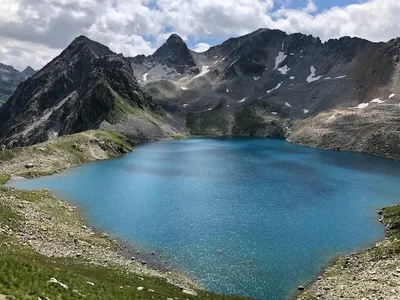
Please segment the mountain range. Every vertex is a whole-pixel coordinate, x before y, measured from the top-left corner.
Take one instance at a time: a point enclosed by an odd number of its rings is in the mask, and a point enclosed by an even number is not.
[[[279,30],[261,29],[244,36],[230,39],[202,53],[193,52],[178,35],[173,35],[151,56],[140,55],[132,58],[113,53],[110,49],[83,36],[77,38],[56,58],[33,76],[23,82],[0,110],[0,143],[9,147],[28,145],[66,134],[99,128],[112,129],[123,133],[133,141],[154,140],[189,133],[195,135],[239,135],[281,138],[303,145],[329,149],[357,151],[399,159],[400,131],[399,120],[400,71],[399,67],[400,39],[394,39],[386,43],[374,43],[363,39],[346,37],[322,42],[319,38],[298,33],[289,35]]]

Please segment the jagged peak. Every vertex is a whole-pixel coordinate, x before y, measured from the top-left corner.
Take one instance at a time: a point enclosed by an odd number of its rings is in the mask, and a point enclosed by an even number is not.
[[[101,57],[102,56],[114,54],[108,47],[102,44],[92,40],[87,37],[83,35],[79,35],[81,36],[76,37],[65,50],[63,53],[67,53],[71,51],[74,52],[79,51],[84,48],[88,47],[97,55]]]
[[[37,72],[30,66],[29,66],[25,68],[21,73],[23,76],[27,77],[31,77]]]
[[[177,34],[171,34],[169,38],[167,39],[166,43],[181,43],[185,44],[184,40]]]
[[[158,50],[162,49],[163,48],[185,48],[189,49],[188,48],[186,44],[182,38],[178,35],[177,34],[173,34],[169,36],[169,37],[166,41]]]
[[[35,71],[30,65],[26,67],[23,72],[28,71]]]
[[[183,55],[181,54],[189,55],[190,51],[186,44],[180,36],[176,34],[172,34],[162,46],[158,49],[155,51],[154,56],[162,58],[166,58],[172,54],[177,55]]]

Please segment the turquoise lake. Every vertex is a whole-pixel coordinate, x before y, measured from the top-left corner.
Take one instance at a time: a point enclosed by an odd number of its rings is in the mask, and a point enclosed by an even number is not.
[[[256,298],[280,300],[292,296],[298,285],[303,285],[317,276],[319,271],[335,256],[367,247],[384,236],[384,228],[378,222],[377,209],[400,202],[400,163],[357,153],[334,152],[300,147],[278,140],[255,138],[227,138],[192,138],[187,140],[149,143],[137,147],[135,152],[121,158],[89,164],[68,170],[58,175],[32,180],[13,181],[12,186],[25,189],[49,188],[57,195],[82,209],[82,214],[90,224],[115,237],[131,241],[143,251],[156,251],[159,258],[197,278],[207,289],[218,292],[251,296]]]

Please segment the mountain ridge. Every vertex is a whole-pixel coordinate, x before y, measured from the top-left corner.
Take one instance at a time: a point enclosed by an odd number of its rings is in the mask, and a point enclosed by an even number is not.
[[[136,77],[140,78],[146,73],[146,79],[138,82],[157,100],[172,103],[181,109],[186,116],[186,124],[191,134],[232,134],[287,138],[304,145],[335,149],[356,150],[397,159],[394,144],[388,154],[383,148],[373,146],[377,138],[374,131],[368,130],[368,137],[365,146],[359,147],[349,140],[353,136],[341,122],[335,125],[328,119],[340,110],[346,111],[345,116],[352,116],[355,128],[359,122],[366,127],[373,121],[374,113],[380,123],[390,122],[390,126],[385,126],[393,135],[398,136],[396,118],[399,89],[399,67],[400,39],[396,38],[386,42],[371,42],[361,38],[344,37],[323,42],[317,37],[298,33],[288,34],[280,30],[261,29],[241,37],[232,38],[201,53],[191,52],[200,72],[196,74],[173,72],[169,74],[157,72],[166,64],[161,61],[159,65],[133,64]],[[311,133],[312,139],[301,139],[295,131],[311,125],[300,121],[317,116],[323,112],[333,113],[326,118],[313,119],[324,123]],[[323,131],[340,136],[341,148],[337,143],[321,142],[327,139]]]
[[[47,88],[65,87],[63,97],[48,97],[40,104],[48,110],[76,90],[68,87],[70,83],[87,77],[95,66],[101,62],[109,66],[119,60],[118,67],[108,67],[104,75],[109,76],[99,95],[108,99],[115,99],[114,94],[108,92],[112,85],[124,81],[128,76],[134,87],[151,96],[146,103],[155,103],[149,111],[156,110],[155,120],[159,129],[165,125],[174,127],[173,132],[187,132],[203,135],[226,135],[230,134],[282,138],[305,145],[336,149],[341,148],[336,144],[321,141],[326,133],[345,136],[340,138],[343,149],[368,152],[378,155],[385,150],[371,146],[357,147],[348,139],[353,136],[343,122],[331,122],[340,110],[344,119],[350,118],[355,127],[366,126],[376,117],[381,125],[388,121],[391,126],[385,126],[393,135],[398,136],[396,112],[400,92],[399,77],[400,38],[393,39],[386,43],[377,43],[358,38],[344,37],[323,42],[319,38],[299,33],[290,34],[274,29],[260,29],[240,37],[232,38],[200,54],[190,50],[182,38],[175,34],[171,35],[163,45],[150,56],[123,57],[112,52],[109,48],[83,36],[78,37],[59,55],[65,59],[56,58],[34,76],[35,81],[40,77],[47,79],[60,73],[70,73],[57,81],[51,81]],[[74,72],[69,71],[66,61],[72,59],[76,55],[80,58]],[[134,123],[123,127],[132,136],[138,125]],[[22,97],[25,92],[20,89],[10,99],[10,103]],[[370,137],[366,143],[376,143],[375,131],[367,130]],[[300,129],[306,134],[306,127],[313,138],[304,139],[298,133]],[[128,90],[122,88],[123,97],[135,98]],[[384,157],[398,157],[392,153],[398,148],[390,146],[390,153]],[[314,131],[315,123],[311,124],[302,120],[313,120],[320,123]],[[112,127],[121,129],[119,124],[106,122]],[[113,76],[122,70],[125,76]],[[329,117],[317,118],[321,113]],[[47,76],[40,76],[44,69]],[[80,127],[74,130],[92,129]],[[43,83],[39,90],[43,92]],[[157,112],[163,112],[161,117]]]

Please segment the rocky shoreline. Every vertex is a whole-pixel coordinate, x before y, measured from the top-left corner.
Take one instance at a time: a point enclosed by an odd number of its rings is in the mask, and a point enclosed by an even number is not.
[[[306,287],[299,287],[301,293],[296,299],[301,300],[338,299],[376,299],[393,300],[400,299],[400,205],[391,207],[383,208],[379,213],[381,216],[380,221],[385,225],[386,233],[386,237],[380,242],[375,243],[373,247],[365,250],[342,256],[335,260],[333,264],[327,267],[315,281],[311,283]]]
[[[32,248],[38,253],[46,257],[79,259],[88,262],[89,264],[112,268],[121,268],[126,272],[149,276],[157,276],[165,278],[170,282],[185,289],[199,289],[199,285],[182,274],[183,273],[157,270],[147,266],[147,262],[128,257],[121,254],[122,246],[115,240],[109,239],[107,234],[96,232],[93,228],[86,226],[82,220],[77,208],[53,196],[49,190],[45,189],[31,192],[18,190],[7,187],[0,187],[0,194],[1,203],[10,207],[24,218],[24,223],[18,230],[14,230],[8,226],[1,229],[2,234],[15,238],[24,246]]]

